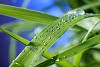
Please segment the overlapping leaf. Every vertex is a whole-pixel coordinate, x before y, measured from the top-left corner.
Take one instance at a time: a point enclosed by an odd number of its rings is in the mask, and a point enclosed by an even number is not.
[[[97,35],[93,37],[90,39],[89,39],[86,41],[80,44],[69,49],[62,53],[55,56],[48,60],[44,61],[44,62],[39,64],[36,66],[34,67],[39,67],[46,66],[56,63],[56,62],[66,58],[68,58],[75,55],[80,52],[84,51],[98,44],[100,44],[100,34],[98,35]],[[54,62],[51,62],[52,61]]]

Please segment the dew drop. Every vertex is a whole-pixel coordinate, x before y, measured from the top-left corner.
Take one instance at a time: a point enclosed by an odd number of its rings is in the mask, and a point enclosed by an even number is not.
[[[57,31],[56,29],[55,31]]]
[[[14,63],[17,64],[18,66],[18,63]]]
[[[47,43],[43,43],[44,47],[46,44]]]
[[[49,39],[51,39],[50,35],[48,38]]]
[[[33,60],[32,63],[34,62]]]
[[[67,56],[62,56],[65,58]]]
[[[34,38],[37,39],[36,35]]]
[[[63,20],[62,18],[61,22],[65,22],[64,18]]]
[[[61,29],[59,28],[58,26],[57,30]]]
[[[75,17],[76,16],[72,16],[71,19],[74,19]]]
[[[75,14],[78,15],[84,15],[85,13],[85,11],[81,10],[76,10]]]
[[[50,58],[53,59],[55,58]]]
[[[25,52],[25,50],[22,51]]]
[[[43,49],[42,47],[41,49]]]
[[[18,66],[20,66],[20,64],[16,62],[14,63]]]
[[[55,60],[58,61],[59,61],[59,59]]]

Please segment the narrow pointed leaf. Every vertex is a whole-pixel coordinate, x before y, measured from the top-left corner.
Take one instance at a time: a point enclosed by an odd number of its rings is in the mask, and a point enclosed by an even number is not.
[[[89,14],[85,15],[80,15],[73,14],[69,15],[66,15],[56,20],[51,24],[48,26],[42,31],[33,39],[29,45],[29,47],[28,45],[15,60],[11,65],[11,67],[21,65],[24,67],[25,66],[31,66],[29,65],[34,66],[34,61],[35,63],[37,59],[38,61],[38,59],[42,54],[42,53],[50,47],[63,33],[64,35],[64,31],[65,33],[69,28],[73,27],[76,23],[83,19],[87,17],[96,16],[100,16],[99,14],[93,15],[92,14],[88,15]]]
[[[50,59],[47,60],[42,63],[41,63],[34,67],[36,67],[49,66],[50,63],[50,65],[56,63],[59,58],[59,61],[64,59],[67,58],[68,58],[75,55],[80,52],[84,51],[98,44],[100,44],[100,34],[98,35],[97,35],[93,37],[90,39],[89,39],[86,41],[82,43],[67,50],[55,56]],[[54,62],[51,62],[52,61]]]
[[[12,6],[4,5],[5,4],[0,4],[0,14],[10,16],[17,18],[21,18],[21,19],[33,21],[38,22],[42,22],[47,24],[51,24],[49,23],[53,21],[58,18],[56,17],[45,13],[39,12],[37,12],[33,10],[29,10],[16,7]]]
[[[39,12],[33,10],[29,10],[25,9],[12,6],[4,5],[5,4],[0,4],[0,14],[13,17],[22,19],[31,21],[44,23],[46,24],[50,24],[55,20],[59,18],[45,13]],[[80,30],[80,27],[81,27],[82,30],[88,30],[84,28],[76,24],[73,28],[75,27],[75,28]],[[8,9],[9,9],[9,10],[8,11]]]
[[[14,38],[19,41],[25,45],[28,45],[29,43],[29,41],[19,36],[18,35],[11,32],[5,29],[0,27],[0,31],[1,30],[10,36]]]
[[[74,58],[74,66],[78,67],[80,63],[80,62],[83,52],[79,52],[81,53],[76,54]],[[100,21],[96,23],[89,29],[89,30],[83,39],[82,43],[83,42],[85,42],[88,38],[88,36],[93,29]]]
[[[22,43],[26,46],[31,42],[29,41],[24,38],[22,38],[22,37],[15,34],[11,32],[6,30],[8,32],[5,32],[5,29],[2,29],[4,32],[17,40],[18,37],[20,39],[18,41]],[[54,55],[49,52],[47,52],[42,55],[48,59],[54,56]],[[66,64],[64,65],[60,64],[62,63],[66,63],[71,66],[73,66],[71,64],[63,60],[62,62],[56,63],[61,66],[66,66]],[[14,57],[10,57],[10,63],[11,61],[13,58]],[[9,55],[12,56],[12,54]],[[14,45],[13,43],[12,46]],[[14,36],[13,37],[13,35],[14,35]],[[22,41],[22,39],[23,39],[23,40]],[[48,56],[48,54],[49,54],[49,55]]]

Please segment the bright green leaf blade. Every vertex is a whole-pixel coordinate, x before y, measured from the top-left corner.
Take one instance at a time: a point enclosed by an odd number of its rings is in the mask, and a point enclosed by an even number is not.
[[[48,66],[50,63],[50,65],[55,63],[55,61],[56,63],[59,58],[59,61],[64,59],[67,58],[68,58],[75,55],[80,52],[84,51],[98,44],[100,44],[100,34],[98,35],[97,35],[93,37],[82,43],[73,47],[69,49],[64,52],[62,52],[62,53],[55,56],[48,60],[44,61],[44,62],[37,65],[36,67]],[[52,61],[54,62],[51,62]]]
[[[30,42],[27,40],[11,32],[5,29],[0,27],[0,31],[1,30],[10,36],[14,38],[19,41],[25,45],[28,45]]]
[[[65,60],[61,60],[63,61],[58,61],[56,64],[62,67],[73,67],[73,65]],[[43,55],[45,58],[49,59],[53,57],[55,55],[49,52],[44,52]]]
[[[17,40],[17,38],[19,38],[19,40],[18,40],[20,42],[22,43],[22,41],[23,41],[23,43],[24,45],[28,45],[31,42],[25,39],[26,39],[21,37],[21,36],[19,36],[11,32],[4,29],[3,30],[7,34],[14,38]],[[46,54],[43,55],[44,57],[48,58],[48,59],[55,55],[52,54],[48,52],[46,52]],[[15,58],[15,57],[12,57],[12,52],[14,53],[13,51],[11,51],[9,56],[11,56],[10,58],[10,62],[12,61],[12,59],[14,60],[13,58]],[[69,64],[71,66],[71,64],[70,63],[68,63],[66,61],[62,61],[62,62],[57,63],[58,65],[62,66],[61,63],[63,63],[63,62]],[[15,41],[12,41],[12,39],[11,39],[11,44],[13,45],[11,47],[13,46]],[[50,56],[47,55],[49,54]],[[63,66],[65,66],[66,64],[64,65]],[[5,31],[6,31],[6,32]],[[22,40],[23,39],[23,40]],[[13,48],[14,48],[14,47]],[[12,49],[13,50],[13,49]],[[47,57],[48,56],[48,57]]]
[[[76,67],[78,67],[80,63],[80,62],[83,52],[79,52],[81,53],[76,54],[74,58],[74,62],[73,63],[75,64],[72,64]],[[83,42],[85,42],[87,40],[88,36],[93,29],[100,21],[96,23],[92,26],[83,39],[82,43]]]
[[[93,15],[92,14],[88,15],[89,14],[85,15],[78,15],[72,14],[70,15],[66,15],[56,20],[51,24],[48,26],[41,32],[31,41],[30,46],[27,46],[23,51],[16,59],[11,65],[11,67],[15,66],[19,64],[25,66],[31,66],[29,65],[34,66],[34,64],[45,50],[47,50],[59,37],[65,32],[67,32],[65,31],[72,27],[78,22],[83,19],[87,17],[96,16],[100,16],[99,14]],[[16,63],[18,64],[15,64]]]
[[[29,10],[16,7],[12,6],[4,5],[5,4],[0,4],[0,14],[10,16],[17,18],[21,18],[21,19],[33,21],[38,22],[42,22],[48,24],[49,24],[55,20],[56,18],[57,20],[57,17],[44,13],[40,12],[37,12],[33,10]]]
[[[49,24],[53,22],[55,20],[59,18],[45,13],[33,11],[34,10],[29,10],[25,9],[12,6],[4,5],[5,4],[0,4],[0,14],[1,14],[13,17],[22,19],[36,22],[41,22],[42,23]],[[81,27],[82,30],[88,30],[84,28],[83,27],[76,25],[72,28],[76,27],[75,28],[80,30],[80,27]],[[8,11],[8,9],[9,9],[9,10]]]

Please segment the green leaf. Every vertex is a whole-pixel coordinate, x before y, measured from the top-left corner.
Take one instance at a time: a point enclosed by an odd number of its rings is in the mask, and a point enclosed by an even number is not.
[[[75,67],[78,67],[80,63],[80,62],[83,52],[79,52],[81,53],[76,54],[74,58],[74,62],[73,62]],[[93,29],[100,21],[96,23],[92,26],[83,39],[82,43],[83,42],[85,42],[88,38],[88,36]]]
[[[0,14],[13,17],[22,19],[31,21],[44,23],[46,24],[50,24],[55,20],[59,18],[42,12],[38,12],[33,10],[29,10],[25,9],[12,6],[4,5],[5,4],[0,4]],[[88,30],[76,24],[73,28],[79,29],[80,31],[80,27],[82,30]],[[8,11],[8,9],[9,9],[9,10]]]
[[[50,59],[47,60],[42,63],[41,63],[34,67],[39,67],[46,66],[56,63],[59,58],[59,61],[64,59],[67,58],[71,57],[72,56],[76,55],[76,54],[86,50],[98,44],[100,44],[100,34],[98,35],[97,35],[91,38],[84,42],[69,49],[55,56]],[[54,62],[51,62],[52,61]]]
[[[17,18],[24,19],[24,20],[28,20],[38,22],[42,22],[46,24],[50,24],[52,22],[56,19],[58,18],[56,17],[42,12],[37,12],[33,10],[29,10],[16,7],[12,6],[4,5],[5,4],[0,4],[0,14],[10,16]]]
[[[25,45],[28,45],[29,43],[29,41],[13,33],[8,31],[8,30],[5,29],[0,27],[0,31],[1,30],[10,36],[14,38],[19,41]]]
[[[80,15],[72,14],[70,15],[66,15],[56,20],[51,24],[48,26],[42,31],[33,39],[29,45],[29,46],[26,47],[16,59],[11,65],[11,67],[18,65],[22,65],[23,67],[26,66],[31,66],[29,65],[33,66],[36,64],[34,64],[46,49],[47,51],[48,49],[51,45],[53,45],[54,42],[65,32],[67,32],[65,31],[72,27],[78,22],[83,19],[87,17],[96,16],[100,16],[99,14],[96,14],[92,15],[94,14]]]
[[[28,45],[28,43],[30,43],[31,42],[25,39],[24,37],[23,40],[23,41],[21,36],[19,36],[11,32],[6,30],[7,32],[4,31],[5,29],[3,29],[3,32],[4,32],[17,40],[17,38],[19,38],[19,40],[18,41],[24,44],[24,45]],[[12,48],[10,49],[10,54],[9,55],[10,56],[9,59],[10,59],[10,62],[13,60],[14,60],[15,57],[15,53],[14,53],[15,51],[14,52],[12,50],[16,50],[14,48],[15,47],[15,40],[13,41],[13,39],[11,39],[11,46],[10,47],[13,47],[13,49]],[[72,67],[72,65],[64,60],[57,63],[58,65],[60,65],[60,66],[69,66]],[[54,56],[52,53],[49,52],[45,52],[43,55],[45,57],[48,59]],[[27,42],[29,42],[27,43]],[[66,65],[67,64],[67,65]]]

